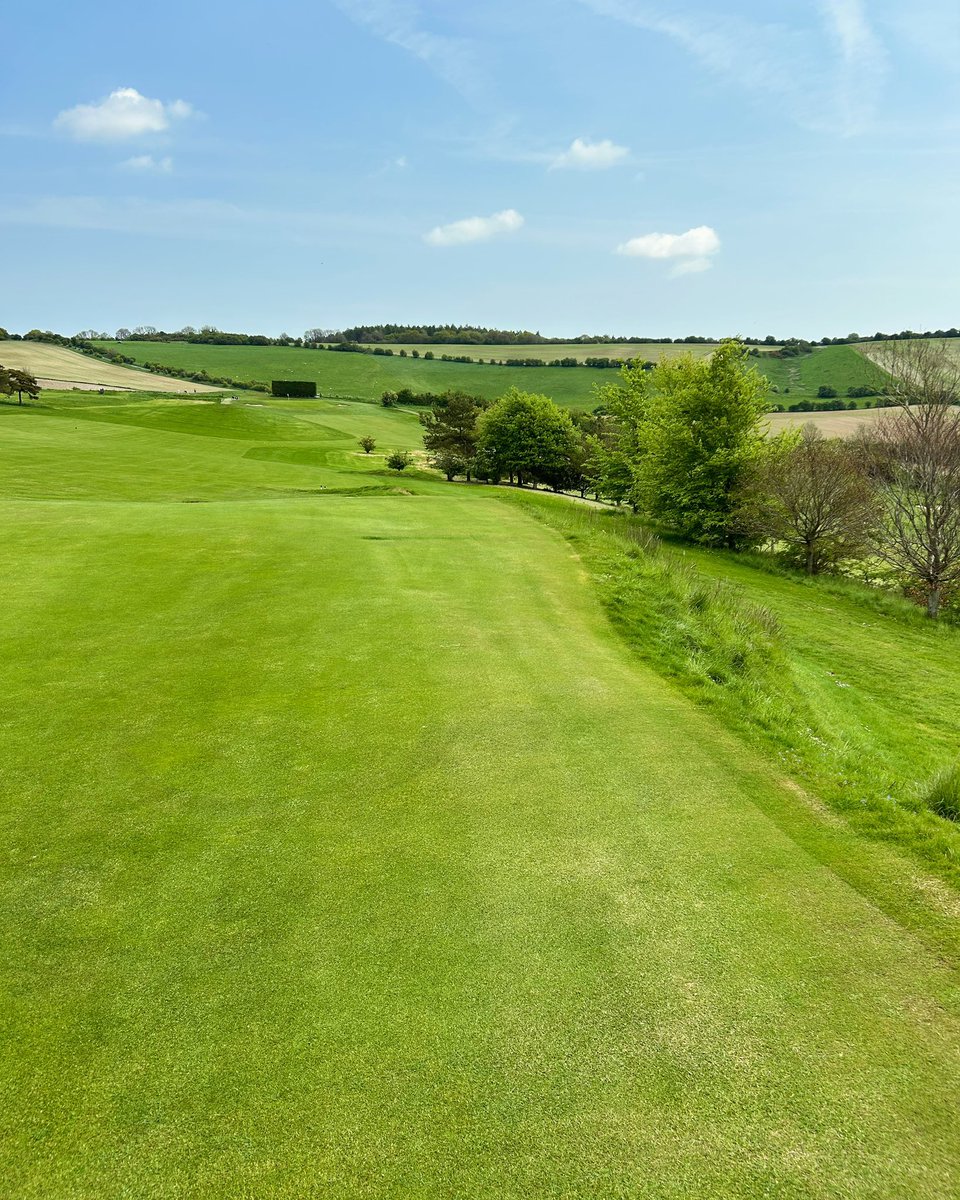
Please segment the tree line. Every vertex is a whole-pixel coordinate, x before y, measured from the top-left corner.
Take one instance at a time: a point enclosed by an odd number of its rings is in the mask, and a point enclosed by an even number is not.
[[[493,403],[458,391],[438,396],[420,418],[431,463],[449,479],[546,487],[628,507],[662,530],[700,544],[738,549],[767,549],[812,574],[876,564],[935,618],[960,592],[960,364],[936,341],[889,342],[880,353],[897,405],[849,440],[826,438],[812,425],[771,438],[766,431],[767,383],[750,365],[748,349],[738,341],[725,341],[709,359],[682,358],[645,370],[637,363],[624,367],[617,383],[598,388],[599,405],[590,413],[569,413],[547,397],[512,388]]]

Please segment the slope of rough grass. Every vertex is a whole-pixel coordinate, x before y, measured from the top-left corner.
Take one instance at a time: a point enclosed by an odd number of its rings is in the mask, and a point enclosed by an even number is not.
[[[782,359],[766,356],[755,361],[757,368],[780,393],[771,395],[771,400],[784,406],[804,400],[816,399],[820,385],[832,386],[841,398],[845,398],[848,387],[867,386],[883,391],[885,374],[852,344],[817,348],[808,354]],[[865,402],[859,399],[858,405],[862,406]]]
[[[411,415],[320,403],[297,411],[288,433],[251,424],[252,439],[223,434],[224,405],[203,405],[182,422],[95,420],[70,412],[8,411],[0,415],[0,562],[8,619],[0,628],[0,817],[2,828],[0,1193],[30,1200],[88,1197],[631,1197],[946,1198],[960,1188],[957,1066],[960,1014],[952,941],[934,912],[900,914],[887,895],[917,870],[799,800],[765,762],[641,661],[606,617],[575,546],[494,491],[393,475],[351,449],[374,413],[398,445],[417,431]]]
[[[908,847],[947,880],[960,884],[960,829],[929,801],[929,779],[942,767],[952,768],[959,747],[955,699],[960,675],[960,629],[932,626],[912,607],[855,586],[837,587],[830,579],[807,581],[762,570],[731,554],[663,546],[629,516],[527,499],[537,516],[563,531],[592,568],[611,618],[637,652],[770,755],[784,773],[814,790],[866,833]]]

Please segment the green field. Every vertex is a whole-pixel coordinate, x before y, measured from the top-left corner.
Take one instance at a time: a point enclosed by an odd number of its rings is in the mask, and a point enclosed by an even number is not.
[[[455,388],[493,400],[514,385],[526,391],[539,391],[572,408],[592,408],[596,403],[594,387],[617,378],[616,370],[577,368],[509,368],[476,363],[467,364],[445,363],[438,359],[429,360],[283,347],[226,347],[179,343],[123,342],[122,351],[140,362],[152,362],[193,371],[206,370],[214,376],[245,380],[301,379],[315,380],[322,396],[377,401],[384,391],[408,388],[416,392],[441,392]]]
[[[617,380],[617,371],[585,368],[509,368],[482,363],[460,364],[439,362],[440,352],[458,353],[459,347],[430,347],[438,357],[432,360],[308,350],[291,347],[225,347],[180,343],[125,342],[122,351],[140,362],[154,362],[191,371],[207,370],[210,375],[245,380],[299,379],[316,380],[320,392],[326,396],[374,401],[385,391],[406,388],[419,392],[439,392],[457,388],[492,400],[513,386],[550,395],[556,402],[572,408],[591,408],[596,404],[595,387]],[[850,385],[875,383],[883,374],[851,346],[822,347],[800,358],[780,360],[763,351],[755,366],[784,394],[771,394],[771,402],[786,404],[815,397],[821,383],[833,385],[843,397]],[[713,347],[648,344],[634,347],[643,359],[670,358],[689,351],[700,358]],[[565,351],[571,347],[492,348],[496,357],[509,357],[508,351],[539,358],[542,349]],[[616,347],[590,347],[600,356]],[[478,348],[463,347],[463,353],[479,353]]]
[[[26,1200],[120,1197],[183,1198],[721,1198],[945,1200],[960,1193],[960,1005],[955,890],[921,858],[798,786],[792,764],[664,672],[662,626],[632,622],[638,596],[612,590],[625,559],[577,523],[569,500],[444,483],[426,471],[386,472],[380,452],[420,442],[414,414],[331,400],[238,403],[44,393],[45,408],[0,404],[0,557],[5,601],[0,768],[3,826],[0,1194]],[[722,555],[690,554],[705,576],[729,578],[780,617],[791,671],[849,750],[879,757],[904,793],[957,748],[950,706],[960,680],[960,635],[828,584],[803,585]],[[316,353],[318,364],[398,365],[396,360]],[[150,355],[199,351],[213,372],[215,348],[149,345]],[[277,350],[293,377],[309,352]],[[947,859],[960,832],[940,821]],[[377,454],[359,453],[357,436],[376,436]]]
[[[841,398],[846,398],[847,388],[859,386],[871,386],[882,392],[885,384],[885,374],[866,358],[859,348],[847,344],[814,349],[811,353],[784,359],[765,357],[759,361],[758,368],[779,391],[770,398],[786,407],[800,400],[815,399],[820,385],[833,386]]]
[[[441,345],[426,345],[422,343],[383,343],[379,345],[393,350],[397,355],[402,348],[411,354],[415,349],[421,356],[426,350],[432,351],[438,359],[442,354],[459,356],[465,355],[488,362],[491,358],[498,361],[511,358],[539,358],[545,361],[562,358],[574,358],[581,362],[588,358],[612,358],[627,360],[639,358],[651,361],[676,358],[688,353],[698,358],[708,356],[714,349],[716,344],[641,342],[627,343],[607,343],[585,344],[581,343],[485,345],[468,343]],[[369,348],[374,348],[374,344],[368,343]]]

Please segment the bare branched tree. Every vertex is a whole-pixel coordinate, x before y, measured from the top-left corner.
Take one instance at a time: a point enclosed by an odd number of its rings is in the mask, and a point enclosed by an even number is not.
[[[960,582],[960,408],[960,364],[942,344],[930,339],[886,343],[875,358],[892,377],[901,407],[879,419],[873,439],[873,460],[883,515],[874,544],[875,554],[901,575],[907,585],[922,592],[930,618],[938,617],[945,593]]]
[[[871,345],[867,352],[871,360],[884,370],[889,377],[887,387],[888,394],[902,405],[955,403],[960,395],[960,358],[953,355],[944,342],[936,339],[917,339],[889,340]]]
[[[757,465],[743,494],[739,522],[747,534],[784,544],[811,576],[827,568],[865,555],[879,511],[873,489],[856,451],[838,439],[825,439],[813,423],[805,425],[800,442],[765,457]]]

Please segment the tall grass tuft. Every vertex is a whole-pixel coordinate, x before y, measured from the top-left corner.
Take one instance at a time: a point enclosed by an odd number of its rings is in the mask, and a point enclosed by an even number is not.
[[[958,762],[941,770],[933,779],[923,798],[925,805],[939,816],[954,822],[960,822],[960,760]]]

